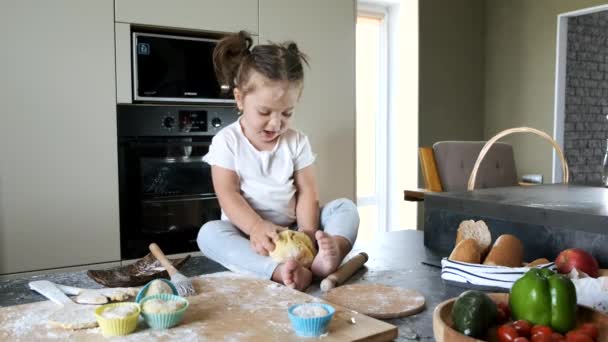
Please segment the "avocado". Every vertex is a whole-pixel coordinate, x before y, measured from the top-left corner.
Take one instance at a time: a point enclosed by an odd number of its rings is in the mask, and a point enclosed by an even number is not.
[[[498,313],[496,304],[483,292],[473,290],[469,290],[461,294],[456,300],[453,306],[452,313],[452,320],[456,329],[464,335],[479,338],[485,336],[489,327],[493,325],[496,321]]]

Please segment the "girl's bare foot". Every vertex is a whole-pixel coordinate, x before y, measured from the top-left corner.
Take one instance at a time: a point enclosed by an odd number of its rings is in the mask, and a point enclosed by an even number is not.
[[[279,265],[275,270],[273,274],[272,279],[277,282],[282,283],[287,286],[291,288],[296,289],[300,291],[304,291],[310,284],[312,280],[312,274],[310,270],[302,266],[294,260],[290,260],[286,262]]]
[[[324,232],[319,230],[315,235],[318,245],[319,251],[313,261],[311,268],[313,274],[317,277],[324,278],[335,271],[351,248],[350,243],[348,240],[340,236],[332,236]]]

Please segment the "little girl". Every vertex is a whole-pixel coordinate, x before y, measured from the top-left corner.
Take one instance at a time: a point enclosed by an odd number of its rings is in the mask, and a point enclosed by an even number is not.
[[[303,62],[308,63],[295,43],[258,45],[252,48],[252,39],[248,33],[242,31],[226,37],[218,43],[213,56],[216,73],[220,82],[231,86],[241,116],[237,121],[221,130],[214,138],[204,161],[211,165],[213,183],[222,211],[222,220],[208,222],[203,225],[197,239],[199,247],[204,254],[232,271],[249,273],[279,282],[302,291],[311,283],[313,275],[321,279],[335,271],[351,248],[356,238],[359,222],[358,212],[353,202],[347,199],[334,200],[319,210],[317,187],[314,168],[315,155],[306,136],[289,125],[303,88]],[[284,229],[296,229],[307,234],[317,243],[318,253],[309,269],[292,260],[279,264],[269,257],[279,232]]]

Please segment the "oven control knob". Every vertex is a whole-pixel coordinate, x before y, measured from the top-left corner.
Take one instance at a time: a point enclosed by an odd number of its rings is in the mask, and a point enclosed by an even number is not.
[[[216,117],[211,120],[211,125],[215,128],[217,128],[221,126],[222,122],[220,118]]]
[[[175,123],[175,119],[173,117],[169,116],[168,116],[164,118],[163,123],[163,127],[169,129],[173,128]]]

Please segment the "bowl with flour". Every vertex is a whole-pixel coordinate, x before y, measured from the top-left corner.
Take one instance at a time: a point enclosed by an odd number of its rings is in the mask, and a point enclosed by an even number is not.
[[[317,337],[328,332],[329,324],[336,310],[330,305],[322,303],[306,303],[293,305],[288,308],[288,314],[293,328],[298,336],[309,337]]]
[[[167,329],[179,324],[181,321],[189,305],[188,300],[180,296],[171,294],[155,294],[157,295],[147,296],[142,299],[140,303],[141,309],[141,313],[146,323],[153,329]]]
[[[137,303],[127,302],[122,303],[115,303],[103,305],[95,310],[95,315],[98,323],[104,336],[121,336],[129,334],[135,330],[137,326],[137,322],[140,312],[140,307]]]

